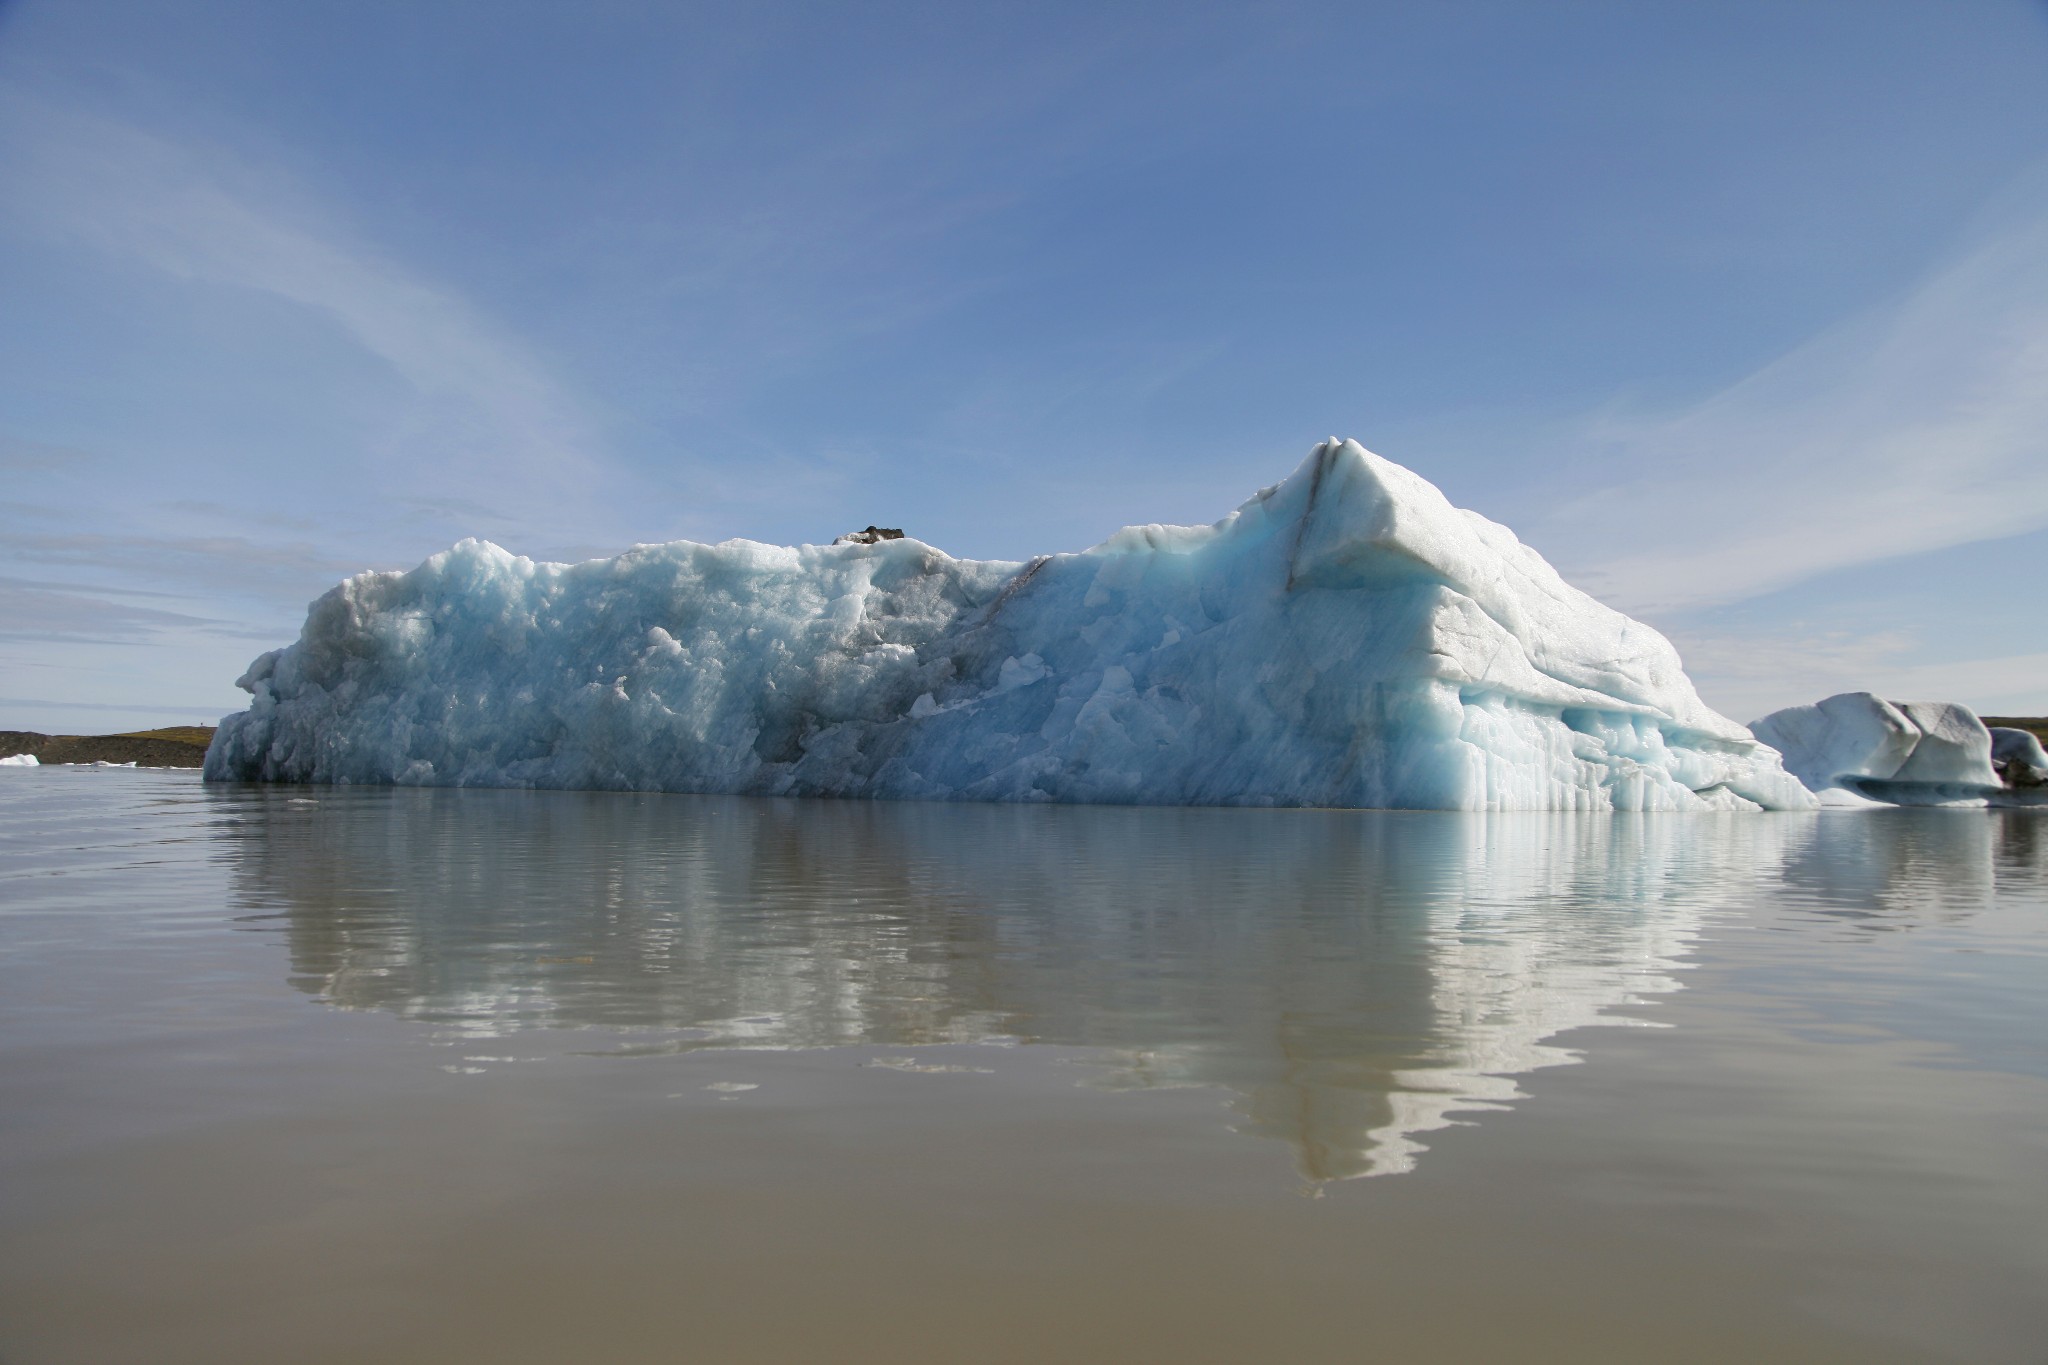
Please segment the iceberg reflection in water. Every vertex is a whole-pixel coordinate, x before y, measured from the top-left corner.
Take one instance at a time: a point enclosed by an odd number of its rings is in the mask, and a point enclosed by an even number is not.
[[[1907,1365],[2034,1360],[2048,1335],[2048,1050],[2048,820],[2035,810],[1575,816],[869,804],[501,791],[203,787],[190,773],[47,768],[0,783],[0,1359],[85,1361],[520,1362],[1059,1361],[1433,1360]]]
[[[1010,1043],[1075,1049],[1098,1086],[1214,1086],[1230,1094],[1244,1131],[1290,1143],[1303,1176],[1318,1181],[1411,1170],[1426,1133],[1521,1097],[1518,1076],[1578,1057],[1559,1036],[1588,1025],[1644,1022],[1638,1003],[1671,990],[1704,914],[1828,849],[1854,822],[1827,816],[1601,816],[913,805],[602,794],[332,789],[310,801],[276,790],[224,797],[245,815],[227,834],[241,908],[285,914],[296,985],[336,1005],[438,1022],[471,1039],[542,1027],[634,1031],[603,1046],[631,1051]]]

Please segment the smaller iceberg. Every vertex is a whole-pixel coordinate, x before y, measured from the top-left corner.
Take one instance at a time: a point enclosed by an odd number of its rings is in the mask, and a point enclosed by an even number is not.
[[[29,753],[23,753],[0,758],[0,766],[13,767],[33,767],[40,766],[40,762],[36,755]]]
[[[2015,789],[2032,789],[2048,786],[2048,752],[2034,733],[2017,728],[1993,726],[1988,728],[1992,744],[1992,764],[2007,787]]]
[[[1994,734],[1970,708],[1953,702],[1892,702],[1865,691],[1834,695],[1814,704],[1783,709],[1752,723],[1754,735],[1780,752],[1789,771],[1825,800],[1833,793],[1896,805],[1983,804],[2008,791],[1995,760]],[[2028,753],[2015,739],[1996,740],[2008,755]],[[2039,742],[2024,731],[2006,731],[2034,743],[2030,754],[2040,754]]]

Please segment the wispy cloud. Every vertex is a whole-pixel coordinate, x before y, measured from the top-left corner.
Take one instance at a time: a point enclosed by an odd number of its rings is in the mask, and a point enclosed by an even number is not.
[[[1903,666],[1879,673],[1875,690],[1903,700],[1932,699],[1958,699],[1986,714],[2037,709],[2044,679],[2048,679],[2048,651],[1979,659]]]
[[[220,623],[190,614],[114,600],[112,594],[0,578],[0,639],[48,643],[71,642],[114,644],[146,643],[165,630],[217,627]]]
[[[1909,631],[1850,632],[1844,631],[1731,634],[1679,630],[1671,633],[1690,674],[1711,706],[1745,723],[1785,706],[1806,704],[1843,691],[1873,691],[1898,700],[1956,700],[1987,712],[2036,710],[2048,675],[2048,653],[2036,652],[1964,659],[1925,661],[1922,641]]]
[[[331,557],[304,543],[268,543],[237,536],[157,536],[83,532],[6,532],[0,534],[0,565],[18,571],[0,576],[0,639],[47,645],[82,644],[147,648],[153,651],[195,648],[233,660],[254,642],[283,643],[303,606],[340,578],[367,566]]]
[[[108,571],[126,575],[126,583],[148,582],[153,587],[175,584],[195,589],[264,595],[272,588],[296,594],[307,583],[325,583],[372,566],[328,554],[308,543],[267,543],[240,536],[146,536],[83,532],[62,534],[20,534],[8,537],[7,551],[17,562]]]
[[[9,182],[6,215],[56,241],[88,244],[129,263],[187,280],[261,293],[316,312],[389,367],[417,397],[410,410],[393,415],[382,455],[392,471],[419,485],[491,483],[502,497],[520,497],[531,514],[580,505],[610,480],[598,419],[589,402],[561,383],[532,348],[453,292],[395,261],[355,235],[293,176],[193,138],[175,139],[14,88],[0,92],[0,169]]]
[[[13,473],[41,472],[92,463],[98,458],[88,452],[70,447],[29,440],[0,433],[0,469]]]
[[[1880,675],[1895,675],[1901,662],[1919,647],[1919,640],[1909,632],[1804,631],[1737,633],[1677,630],[1671,633],[1691,676],[1710,705],[1745,723],[1784,706],[1806,703],[1837,692],[1869,689]]]
[[[1741,600],[1829,570],[2048,526],[2048,194],[2035,194],[2031,204],[1892,304],[1845,322],[1702,402],[1665,414],[1607,413],[1589,423],[1580,445],[1633,474],[1557,507],[1533,528],[1572,578],[1625,610],[1650,613]]]
[[[169,513],[182,517],[216,523],[236,524],[268,531],[286,530],[304,535],[322,530],[321,522],[307,516],[290,514],[281,510],[267,511],[260,515],[221,502],[197,499],[169,499],[154,504],[150,510]]]

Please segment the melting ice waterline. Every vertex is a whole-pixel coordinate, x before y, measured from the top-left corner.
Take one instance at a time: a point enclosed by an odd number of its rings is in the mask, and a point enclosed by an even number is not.
[[[1347,441],[1320,444],[1297,471],[1210,527],[1131,526],[1091,550],[1016,563],[960,560],[912,539],[816,547],[677,542],[575,565],[541,564],[471,539],[405,573],[362,573],[314,602],[298,643],[259,657],[240,681],[253,703],[221,724],[206,760],[207,779],[575,788],[918,799],[1490,809],[1789,809],[1815,804],[1770,748],[1703,704],[1664,637],[1573,588],[1506,528],[1453,506],[1426,480]]]

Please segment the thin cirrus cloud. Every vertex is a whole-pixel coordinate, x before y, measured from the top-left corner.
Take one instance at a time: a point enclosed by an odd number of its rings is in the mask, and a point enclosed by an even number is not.
[[[0,639],[46,643],[77,642],[131,644],[139,637],[152,637],[167,630],[217,627],[222,623],[185,613],[114,599],[138,594],[83,593],[66,584],[0,578]]]
[[[335,578],[358,567],[325,555],[305,544],[273,545],[236,537],[118,535],[94,532],[18,533],[7,534],[0,562],[76,576],[67,580],[0,575],[0,638],[49,644],[87,641],[114,645],[155,644],[195,634],[236,640],[275,637],[279,625]]]
[[[73,569],[91,575],[121,575],[190,592],[213,591],[265,595],[280,581],[290,582],[295,592],[300,581],[324,581],[365,567],[349,559],[327,554],[309,543],[262,541],[240,536],[206,535],[172,536],[67,531],[54,533],[20,533],[9,536],[8,554],[18,562]],[[154,591],[140,593],[131,585],[119,589],[132,595],[163,595]]]
[[[1554,507],[1535,529],[1568,576],[1624,610],[1652,615],[1742,601],[1831,570],[2048,527],[2048,193],[1894,302],[1837,326],[1698,404],[1658,416],[1606,414],[1589,421],[1578,445],[1610,472],[1604,489]]]
[[[17,474],[38,474],[92,462],[95,458],[88,452],[69,447],[27,440],[0,432],[0,471]]]
[[[1720,711],[1747,722],[1780,708],[1847,691],[1871,691],[1896,700],[1957,700],[1988,714],[2038,713],[2041,679],[2048,676],[2048,652],[1915,662],[1916,640],[1903,632],[1880,632],[1864,635],[1842,632],[1795,639],[1751,636],[1689,636],[1678,639],[1687,665],[1706,699]]]
[[[394,372],[415,395],[415,405],[391,421],[383,457],[411,483],[471,486],[485,478],[535,511],[580,505],[611,480],[597,414],[528,348],[456,295],[362,245],[302,193],[294,179],[192,138],[176,140],[16,89],[0,99],[11,133],[0,145],[0,164],[10,177],[11,216],[50,239],[90,245],[115,258],[177,278],[265,294],[319,314]]]

